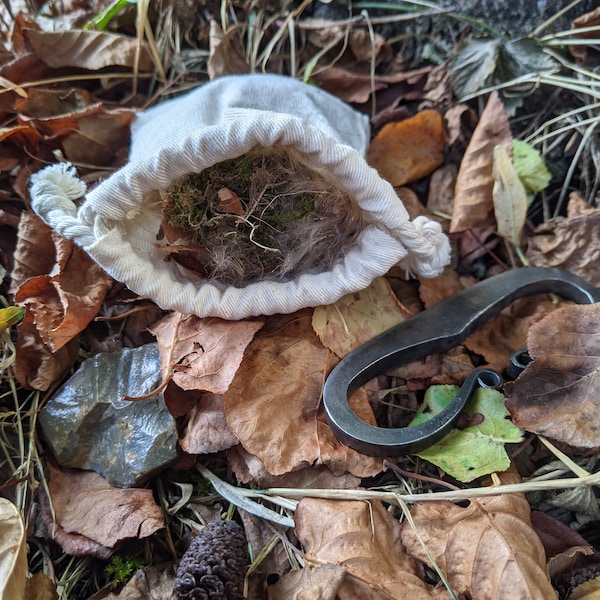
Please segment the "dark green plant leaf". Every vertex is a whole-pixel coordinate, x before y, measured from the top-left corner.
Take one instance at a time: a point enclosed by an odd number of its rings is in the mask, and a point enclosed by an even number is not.
[[[470,38],[460,45],[458,51],[450,65],[450,80],[455,93],[459,98],[473,93],[490,85],[497,66],[498,54],[501,42],[493,38]]]
[[[506,83],[530,73],[539,73],[553,71],[558,68],[558,63],[546,53],[537,41],[529,38],[512,41],[505,43],[495,38],[468,38],[464,43],[460,45],[457,53],[450,65],[450,78],[455,93],[459,98],[475,93],[480,90],[493,85]],[[525,86],[512,88],[510,98],[525,96],[533,90],[532,84],[526,82]],[[510,105],[516,104],[512,100]]]

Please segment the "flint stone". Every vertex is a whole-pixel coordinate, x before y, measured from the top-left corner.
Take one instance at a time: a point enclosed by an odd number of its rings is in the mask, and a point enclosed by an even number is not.
[[[40,413],[39,420],[45,438],[59,464],[65,467],[93,470],[101,474],[112,486],[129,487],[137,485],[174,460],[177,455],[177,434],[175,421],[166,407],[162,392],[144,400],[130,401],[121,399],[125,395],[136,397],[149,393],[161,383],[160,363],[157,344],[153,343],[132,349],[128,348],[113,352],[99,354],[84,361],[79,369],[49,400]]]

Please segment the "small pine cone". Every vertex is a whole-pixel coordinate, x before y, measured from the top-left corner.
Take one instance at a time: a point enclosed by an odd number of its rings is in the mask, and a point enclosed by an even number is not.
[[[242,600],[242,594],[244,578],[249,559],[247,544],[243,530],[235,521],[218,521],[209,524],[198,534],[182,557],[178,568],[175,589],[178,600]]]

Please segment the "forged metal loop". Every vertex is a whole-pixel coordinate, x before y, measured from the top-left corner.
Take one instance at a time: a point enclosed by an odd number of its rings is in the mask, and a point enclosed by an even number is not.
[[[427,423],[415,427],[399,428],[383,428],[364,423],[349,407],[348,398],[361,386],[378,375],[407,363],[446,351],[460,344],[474,331],[518,298],[545,293],[553,293],[580,304],[590,304],[600,301],[600,291],[590,283],[564,270],[553,268],[523,268],[497,275],[474,285],[384,332],[348,354],[332,371],[325,383],[323,394],[324,409],[331,428],[340,441],[358,451],[373,456],[397,456],[416,452],[430,446],[444,436],[452,427],[476,387],[492,381],[491,387],[501,387],[502,377],[490,369],[476,369],[467,378],[457,395],[443,411]]]

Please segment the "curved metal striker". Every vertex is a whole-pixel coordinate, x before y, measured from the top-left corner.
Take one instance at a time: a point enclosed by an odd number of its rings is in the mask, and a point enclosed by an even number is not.
[[[384,428],[371,425],[361,420],[349,407],[348,398],[361,386],[374,377],[389,370],[433,354],[444,352],[460,344],[474,331],[518,298],[543,293],[553,293],[580,304],[600,302],[600,291],[587,281],[561,269],[532,267],[514,270],[484,280],[384,332],[348,354],[332,371],[325,383],[323,394],[324,409],[331,428],[340,441],[358,451],[373,456],[396,456],[417,452],[432,445],[447,434],[464,408],[475,388],[479,386],[499,388],[502,384],[502,376],[490,369],[476,369],[470,373],[456,396],[444,410],[427,422],[418,426],[402,428]]]

